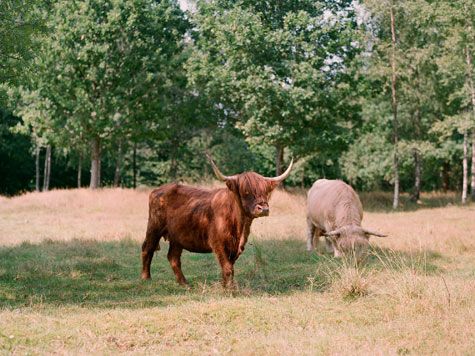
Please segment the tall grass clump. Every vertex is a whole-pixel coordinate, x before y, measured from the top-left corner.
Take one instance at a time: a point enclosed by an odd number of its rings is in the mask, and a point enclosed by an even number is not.
[[[368,270],[361,264],[356,262],[355,258],[349,257],[344,257],[337,259],[323,255],[323,261],[318,265],[316,273],[316,279],[309,280],[312,290],[314,285],[318,285],[321,289],[326,290],[344,300],[353,300],[368,295],[369,291]]]
[[[427,277],[435,272],[434,268],[429,264],[427,252],[422,250],[420,253],[407,254],[403,254],[397,251],[389,249],[372,249],[372,255],[379,266],[377,267],[382,271],[377,283],[374,287],[375,294],[381,294],[386,295],[400,302],[408,302],[412,300],[428,297],[429,287]]]

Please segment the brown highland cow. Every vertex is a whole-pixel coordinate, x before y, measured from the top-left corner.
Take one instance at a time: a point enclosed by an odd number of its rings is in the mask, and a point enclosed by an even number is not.
[[[244,250],[250,231],[253,219],[269,215],[269,207],[268,203],[271,193],[283,180],[289,176],[292,166],[292,162],[282,175],[272,178],[266,178],[254,172],[247,172],[231,176],[224,176],[219,170],[212,159],[208,157],[215,173],[218,178],[226,183],[226,188],[207,190],[174,183],[164,185],[152,191],[149,197],[149,217],[145,241],[142,246],[142,280],[151,278],[150,267],[154,252],[160,249],[159,242],[162,237],[169,242],[168,259],[175,274],[177,282],[183,285],[188,284],[182,272],[180,259],[183,249],[193,252],[202,253],[214,253],[221,267],[222,273],[222,282],[225,287],[233,286],[234,264]]]

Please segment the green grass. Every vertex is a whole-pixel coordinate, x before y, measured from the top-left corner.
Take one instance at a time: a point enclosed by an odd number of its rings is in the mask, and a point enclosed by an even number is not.
[[[468,330],[461,334],[473,305],[472,288],[465,289],[473,278],[474,258],[469,258],[449,275],[442,266],[455,262],[450,258],[431,252],[410,253],[375,248],[366,265],[356,269],[347,261],[306,252],[304,242],[297,240],[271,241],[252,241],[234,267],[239,288],[235,291],[224,291],[220,284],[220,271],[213,255],[184,253],[182,260],[183,270],[191,284],[190,290],[177,285],[166,257],[167,243],[156,255],[152,264],[152,281],[140,281],[140,243],[129,240],[104,242],[89,240],[74,240],[67,242],[45,241],[37,245],[28,243],[0,248],[0,353],[116,353],[120,352],[182,354],[219,353],[256,354],[279,354],[352,353],[355,347],[361,353],[370,352],[393,353],[399,350],[409,353],[448,351],[442,339],[452,340],[451,345],[463,353],[471,349],[473,343],[464,341],[473,334]],[[414,328],[419,330],[412,340],[403,335]],[[424,330],[431,330],[439,336],[426,338]],[[446,278],[449,283],[446,292],[443,282]]]
[[[12,247],[0,247],[0,308],[15,308],[40,304],[56,306],[71,305],[100,308],[122,307],[137,308],[177,304],[192,300],[203,300],[203,290],[209,287],[220,292],[220,270],[213,254],[196,254],[185,252],[182,257],[182,268],[192,286],[189,290],[178,285],[166,258],[167,243],[162,244],[162,250],[156,253],[152,265],[152,281],[140,281],[140,244],[130,240],[115,242],[103,242],[88,240],[74,240],[69,242],[46,241],[37,245],[26,243]],[[305,290],[311,285],[314,290],[324,290],[332,282],[327,279],[332,273],[322,274],[321,269],[335,271],[342,267],[342,262],[328,257],[306,252],[302,243],[296,240],[251,242],[235,266],[236,280],[239,287],[235,293],[259,295],[276,295]],[[420,273],[436,272],[437,268],[432,262],[441,257],[437,255],[414,256],[377,249],[375,255],[370,257],[365,269],[373,270],[400,268],[411,265]],[[397,259],[397,264],[384,262]]]
[[[152,265],[152,281],[140,281],[140,244],[129,240],[114,242],[104,242],[74,240],[70,242],[57,242],[47,241],[37,245],[26,243],[13,247],[0,248],[0,308],[14,308],[34,304],[71,305],[90,306],[102,308],[121,306],[136,308],[147,306],[161,306],[184,301],[179,296],[185,296],[185,299],[196,298],[205,285],[219,284],[220,276],[219,267],[212,254],[195,254],[184,252],[182,259],[183,269],[192,286],[190,290],[180,287],[176,282],[166,257],[167,244],[162,244],[162,250],[156,253]],[[303,288],[306,282],[305,276],[315,272],[316,256],[305,253],[295,241],[282,241],[250,246],[236,265],[236,279],[241,287],[265,293],[277,293],[296,288]],[[295,257],[290,260],[284,259],[290,254]]]
[[[0,250],[0,354],[216,354],[303,354],[472,354],[475,349],[475,237],[474,205],[412,210],[414,208],[444,206],[450,203],[450,197],[434,193],[422,195],[422,205],[404,206],[405,212],[385,214],[381,206],[390,206],[391,193],[363,194],[362,201],[378,213],[365,213],[364,225],[389,234],[387,238],[370,239],[374,247],[366,265],[355,268],[351,262],[305,251],[305,206],[303,196],[277,191],[272,200],[273,216],[254,222],[250,242],[235,266],[236,290],[224,291],[220,283],[220,269],[212,254],[183,253],[183,270],[191,285],[190,289],[179,287],[166,259],[167,243],[163,243],[152,264],[152,281],[140,281],[140,243],[146,223],[146,192],[104,189],[96,191],[82,190],[30,194],[1,203]]]

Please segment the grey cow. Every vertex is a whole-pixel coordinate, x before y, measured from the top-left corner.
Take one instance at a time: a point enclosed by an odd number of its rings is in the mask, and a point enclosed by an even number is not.
[[[358,196],[351,186],[340,180],[333,180],[321,179],[316,181],[308,192],[307,197],[307,223],[308,227],[307,238],[307,250],[311,251],[314,247],[314,238],[318,239],[321,236],[325,236],[326,247],[328,252],[333,253],[337,257],[350,253],[354,253],[357,259],[361,259],[365,254],[369,245],[369,235],[384,237],[385,235],[362,228],[361,223],[363,216],[363,210],[361,202]]]

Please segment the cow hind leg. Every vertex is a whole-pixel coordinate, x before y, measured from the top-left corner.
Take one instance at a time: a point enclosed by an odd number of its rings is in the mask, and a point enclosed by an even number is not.
[[[142,245],[142,255],[141,253],[142,261],[142,269],[141,278],[145,280],[145,279],[151,279],[150,268],[154,253],[156,250],[160,250],[159,242],[161,237],[163,233],[163,229],[158,229],[154,227],[149,224],[147,228],[146,236],[144,241]]]
[[[167,256],[172,269],[176,277],[176,281],[181,285],[187,285],[188,283],[185,277],[182,272],[181,267],[181,255],[183,250],[182,246],[171,241],[170,242],[169,250]]]
[[[312,251],[314,248],[314,238],[316,230],[316,228],[312,222],[307,217],[307,251]]]

